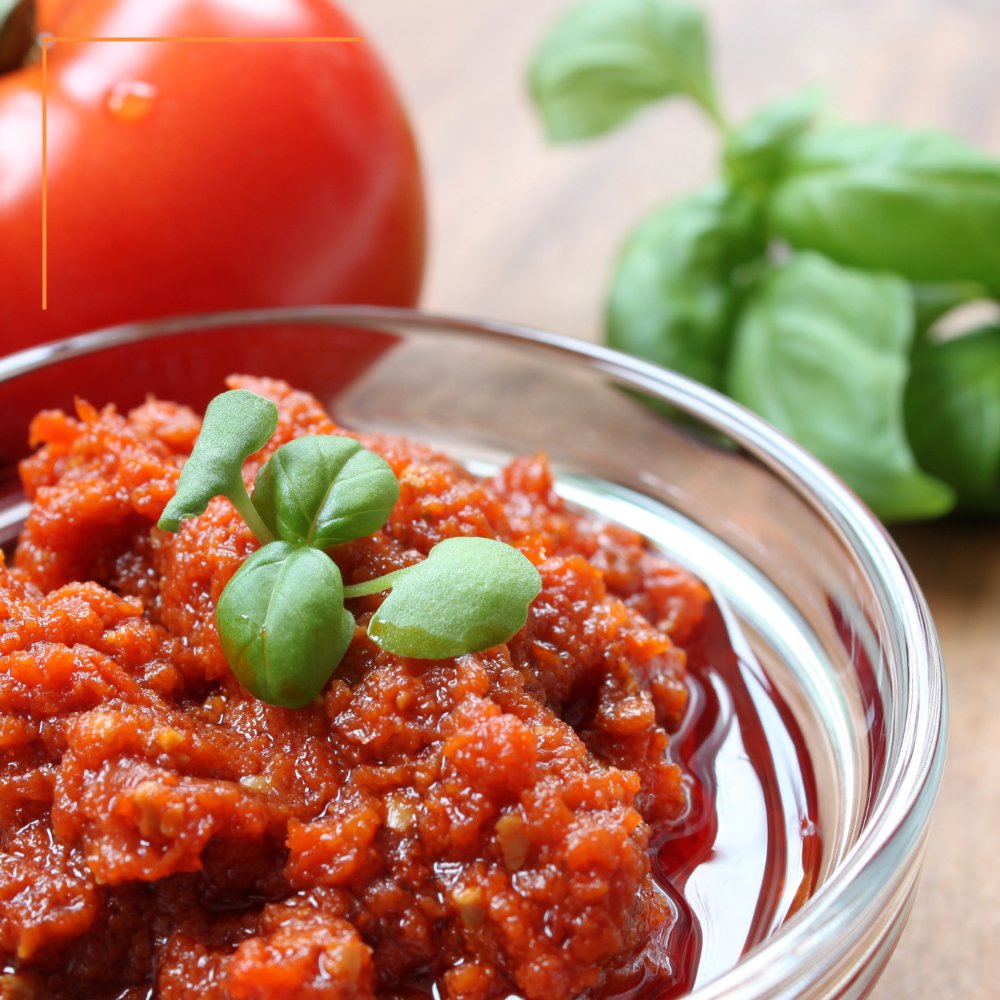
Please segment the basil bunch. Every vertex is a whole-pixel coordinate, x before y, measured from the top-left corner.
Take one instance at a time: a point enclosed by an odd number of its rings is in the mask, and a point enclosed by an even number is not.
[[[345,599],[392,590],[368,625],[370,638],[387,650],[401,656],[438,659],[479,651],[506,641],[525,624],[528,607],[542,588],[538,571],[520,551],[496,540],[473,537],[452,538],[436,545],[424,561],[345,589],[338,566],[323,549],[372,534],[386,523],[399,497],[399,484],[389,464],[351,438],[331,435],[300,437],[278,448],[258,473],[250,496],[241,477],[244,461],[268,442],[277,426],[278,410],[272,402],[247,390],[232,390],[214,398],[206,410],[202,430],[157,527],[178,532],[182,520],[201,514],[216,495],[229,498],[263,546],[244,561],[220,595],[216,615],[222,649],[239,683],[261,700],[284,707],[301,707],[314,699],[339,664],[354,636],[355,618],[344,606]]]
[[[1000,162],[944,134],[873,125],[824,124],[821,96],[813,89],[767,105],[738,127],[728,124],[720,110],[710,70],[706,24],[700,9],[678,0],[585,0],[559,20],[536,53],[530,88],[551,139],[562,142],[607,132],[656,99],[690,98],[722,135],[721,178],[698,192],[669,202],[638,225],[621,251],[608,302],[606,328],[608,343],[718,388],[768,419],[826,461],[886,520],[929,518],[960,508],[1000,513],[1000,333],[996,327],[968,331],[954,340],[941,340],[939,320],[969,301],[1000,299]]]

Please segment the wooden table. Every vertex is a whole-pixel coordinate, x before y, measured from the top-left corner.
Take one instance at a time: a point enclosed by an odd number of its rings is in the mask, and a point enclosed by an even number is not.
[[[525,95],[524,69],[534,45],[565,0],[475,0],[353,0],[348,4],[391,67],[409,104],[426,164],[433,242],[423,305],[431,309],[508,319],[597,340],[603,301],[614,250],[631,224],[660,200],[692,189],[714,172],[718,140],[693,110],[679,103],[655,108],[615,135],[574,147],[547,147]],[[1000,525],[947,522],[902,528],[895,533],[925,590],[938,623],[950,681],[951,727],[949,759],[916,906],[901,945],[874,994],[877,999],[934,997],[938,1000],[974,1000],[1000,996],[1000,869],[994,848],[1000,828]],[[724,107],[737,120],[762,101],[811,82],[823,83],[843,116],[946,128],[1000,156],[1000,61],[1000,4],[995,0],[707,0]]]

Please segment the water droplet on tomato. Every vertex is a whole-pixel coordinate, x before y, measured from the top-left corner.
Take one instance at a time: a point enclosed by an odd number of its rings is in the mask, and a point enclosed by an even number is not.
[[[140,81],[122,81],[114,86],[109,93],[107,100],[107,107],[113,115],[123,121],[139,121],[149,113],[157,93],[155,87],[148,83]]]

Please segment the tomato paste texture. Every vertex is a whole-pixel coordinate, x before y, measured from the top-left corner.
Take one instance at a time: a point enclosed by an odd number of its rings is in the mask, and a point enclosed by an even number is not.
[[[257,542],[226,500],[218,499],[174,536],[154,528],[199,430],[198,416],[172,403],[151,401],[125,416],[79,403],[76,416],[42,412],[30,428],[37,452],[21,466],[32,508],[11,567],[0,564],[0,740],[6,758],[0,778],[0,947],[4,954],[4,997],[397,998],[437,991],[448,998],[572,998],[593,990],[672,913],[650,874],[649,830],[683,812],[686,786],[677,767],[666,760],[667,733],[686,709],[683,645],[709,598],[701,584],[648,549],[637,534],[569,512],[556,495],[544,458],[518,459],[492,479],[477,479],[436,451],[387,435],[361,438],[388,460],[401,482],[401,500],[382,532],[330,551],[351,584],[417,561],[444,537],[493,536],[517,546],[538,566],[544,585],[524,628],[505,646],[447,661],[406,660],[381,651],[363,630],[380,596],[351,601],[359,625],[342,667],[313,705],[296,711],[269,707],[238,687],[220,650],[213,614],[220,591]],[[245,466],[248,482],[273,448],[302,434],[341,433],[313,398],[274,381],[236,377],[230,382],[274,398],[282,414],[273,442]]]

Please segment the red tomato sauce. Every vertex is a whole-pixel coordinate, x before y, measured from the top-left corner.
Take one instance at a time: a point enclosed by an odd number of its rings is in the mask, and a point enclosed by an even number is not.
[[[290,711],[258,702],[235,683],[219,646],[213,611],[222,588],[257,543],[227,501],[218,499],[174,536],[154,528],[200,427],[195,413],[152,400],[126,416],[79,403],[77,416],[43,412],[30,428],[37,452],[21,465],[25,491],[34,502],[11,565],[0,567],[0,737],[6,761],[0,776],[0,950],[4,955],[3,988],[20,997],[399,998],[433,992],[448,998],[569,998],[614,990],[623,964],[678,919],[678,909],[652,873],[651,855],[672,823],[689,816],[695,780],[666,751],[686,709],[685,648],[712,606],[705,587],[624,527],[585,518],[564,507],[543,457],[517,459],[491,479],[480,479],[428,448],[385,435],[361,438],[389,461],[401,483],[401,499],[383,531],[331,551],[349,585],[417,561],[444,537],[491,536],[519,547],[538,567],[544,585],[524,628],[505,646],[444,662],[396,658],[373,644],[363,629],[381,597],[354,599],[358,628],[341,668],[312,706]],[[240,378],[231,382],[274,398],[282,415],[274,439],[244,470],[249,481],[274,448],[301,434],[341,433],[313,398],[277,382]]]

